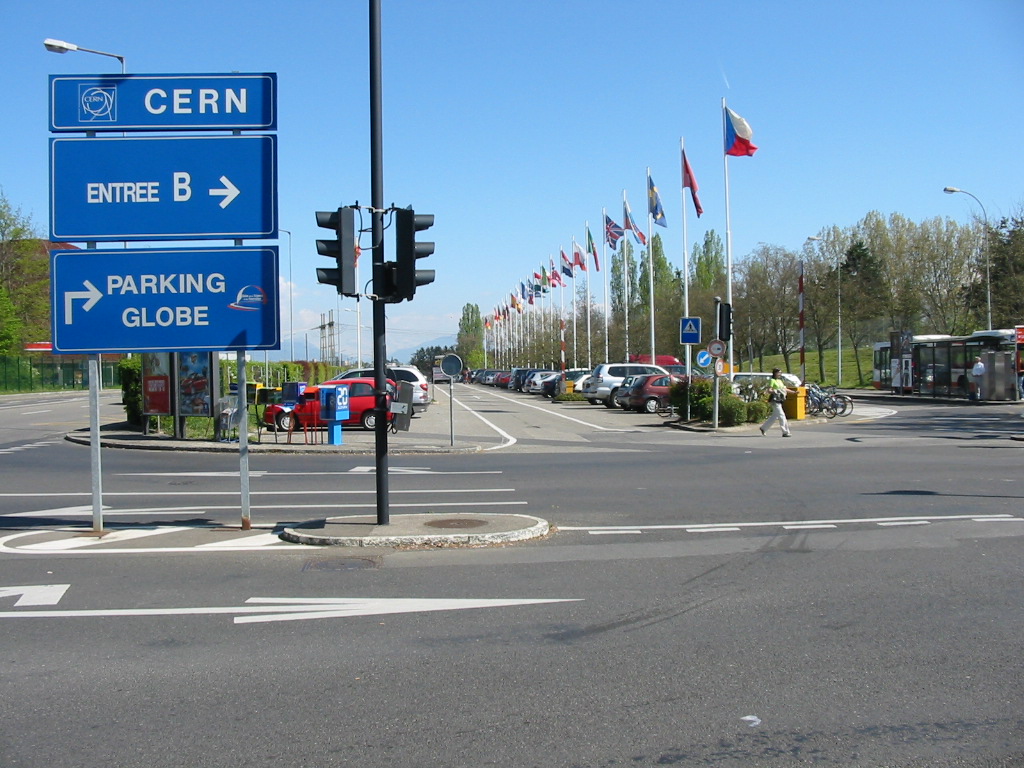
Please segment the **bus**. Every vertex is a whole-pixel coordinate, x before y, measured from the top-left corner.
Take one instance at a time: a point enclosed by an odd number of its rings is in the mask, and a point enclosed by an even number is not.
[[[981,357],[986,367],[985,384],[982,389],[985,400],[1018,400],[1018,378],[1023,370],[1022,355],[1024,348],[1024,325],[1014,329],[976,331],[968,336],[891,334],[890,341],[873,344],[873,383],[875,389],[904,394],[914,394],[937,397],[972,398],[978,389],[970,374],[976,357]]]

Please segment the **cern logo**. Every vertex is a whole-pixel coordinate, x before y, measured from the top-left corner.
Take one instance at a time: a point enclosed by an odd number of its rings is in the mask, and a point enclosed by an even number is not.
[[[116,122],[116,88],[110,87],[82,86],[80,90],[79,110],[81,122]]]

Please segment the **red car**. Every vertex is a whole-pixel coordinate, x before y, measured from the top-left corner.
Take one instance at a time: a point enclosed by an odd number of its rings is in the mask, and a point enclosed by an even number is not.
[[[327,422],[320,420],[319,386],[309,386],[305,390],[300,401],[293,408],[283,404],[268,405],[263,416],[264,422],[280,431],[298,430],[304,427],[327,427]],[[364,429],[371,430],[375,428],[375,413],[374,378],[354,378],[324,382],[324,385],[347,385],[349,389],[349,418],[342,422],[343,426],[361,425]],[[395,396],[395,384],[388,379],[388,404]],[[393,420],[393,414],[388,411],[388,421]]]
[[[684,377],[669,375],[652,375],[647,377],[630,390],[626,404],[626,409],[640,412],[653,413],[657,412],[660,405],[668,404],[668,394],[672,384],[683,379]]]

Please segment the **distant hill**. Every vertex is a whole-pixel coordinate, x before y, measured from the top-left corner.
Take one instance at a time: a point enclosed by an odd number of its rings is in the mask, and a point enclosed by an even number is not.
[[[419,343],[412,347],[393,350],[389,348],[387,351],[390,358],[399,360],[399,364],[407,364],[418,350],[431,347],[454,348],[456,341],[456,336],[452,335],[448,335]]]

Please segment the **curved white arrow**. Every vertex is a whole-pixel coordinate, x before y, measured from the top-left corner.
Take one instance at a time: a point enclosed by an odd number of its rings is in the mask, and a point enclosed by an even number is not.
[[[86,299],[83,309],[88,312],[102,297],[103,293],[98,289],[88,280],[84,280],[83,283],[87,290],[83,291],[65,292],[65,305],[64,310],[65,318],[64,322],[69,325],[72,324],[72,303],[74,299]]]
[[[219,181],[225,186],[220,189],[210,189],[208,194],[224,196],[219,204],[222,209],[227,207],[241,192],[226,176],[220,176]]]

